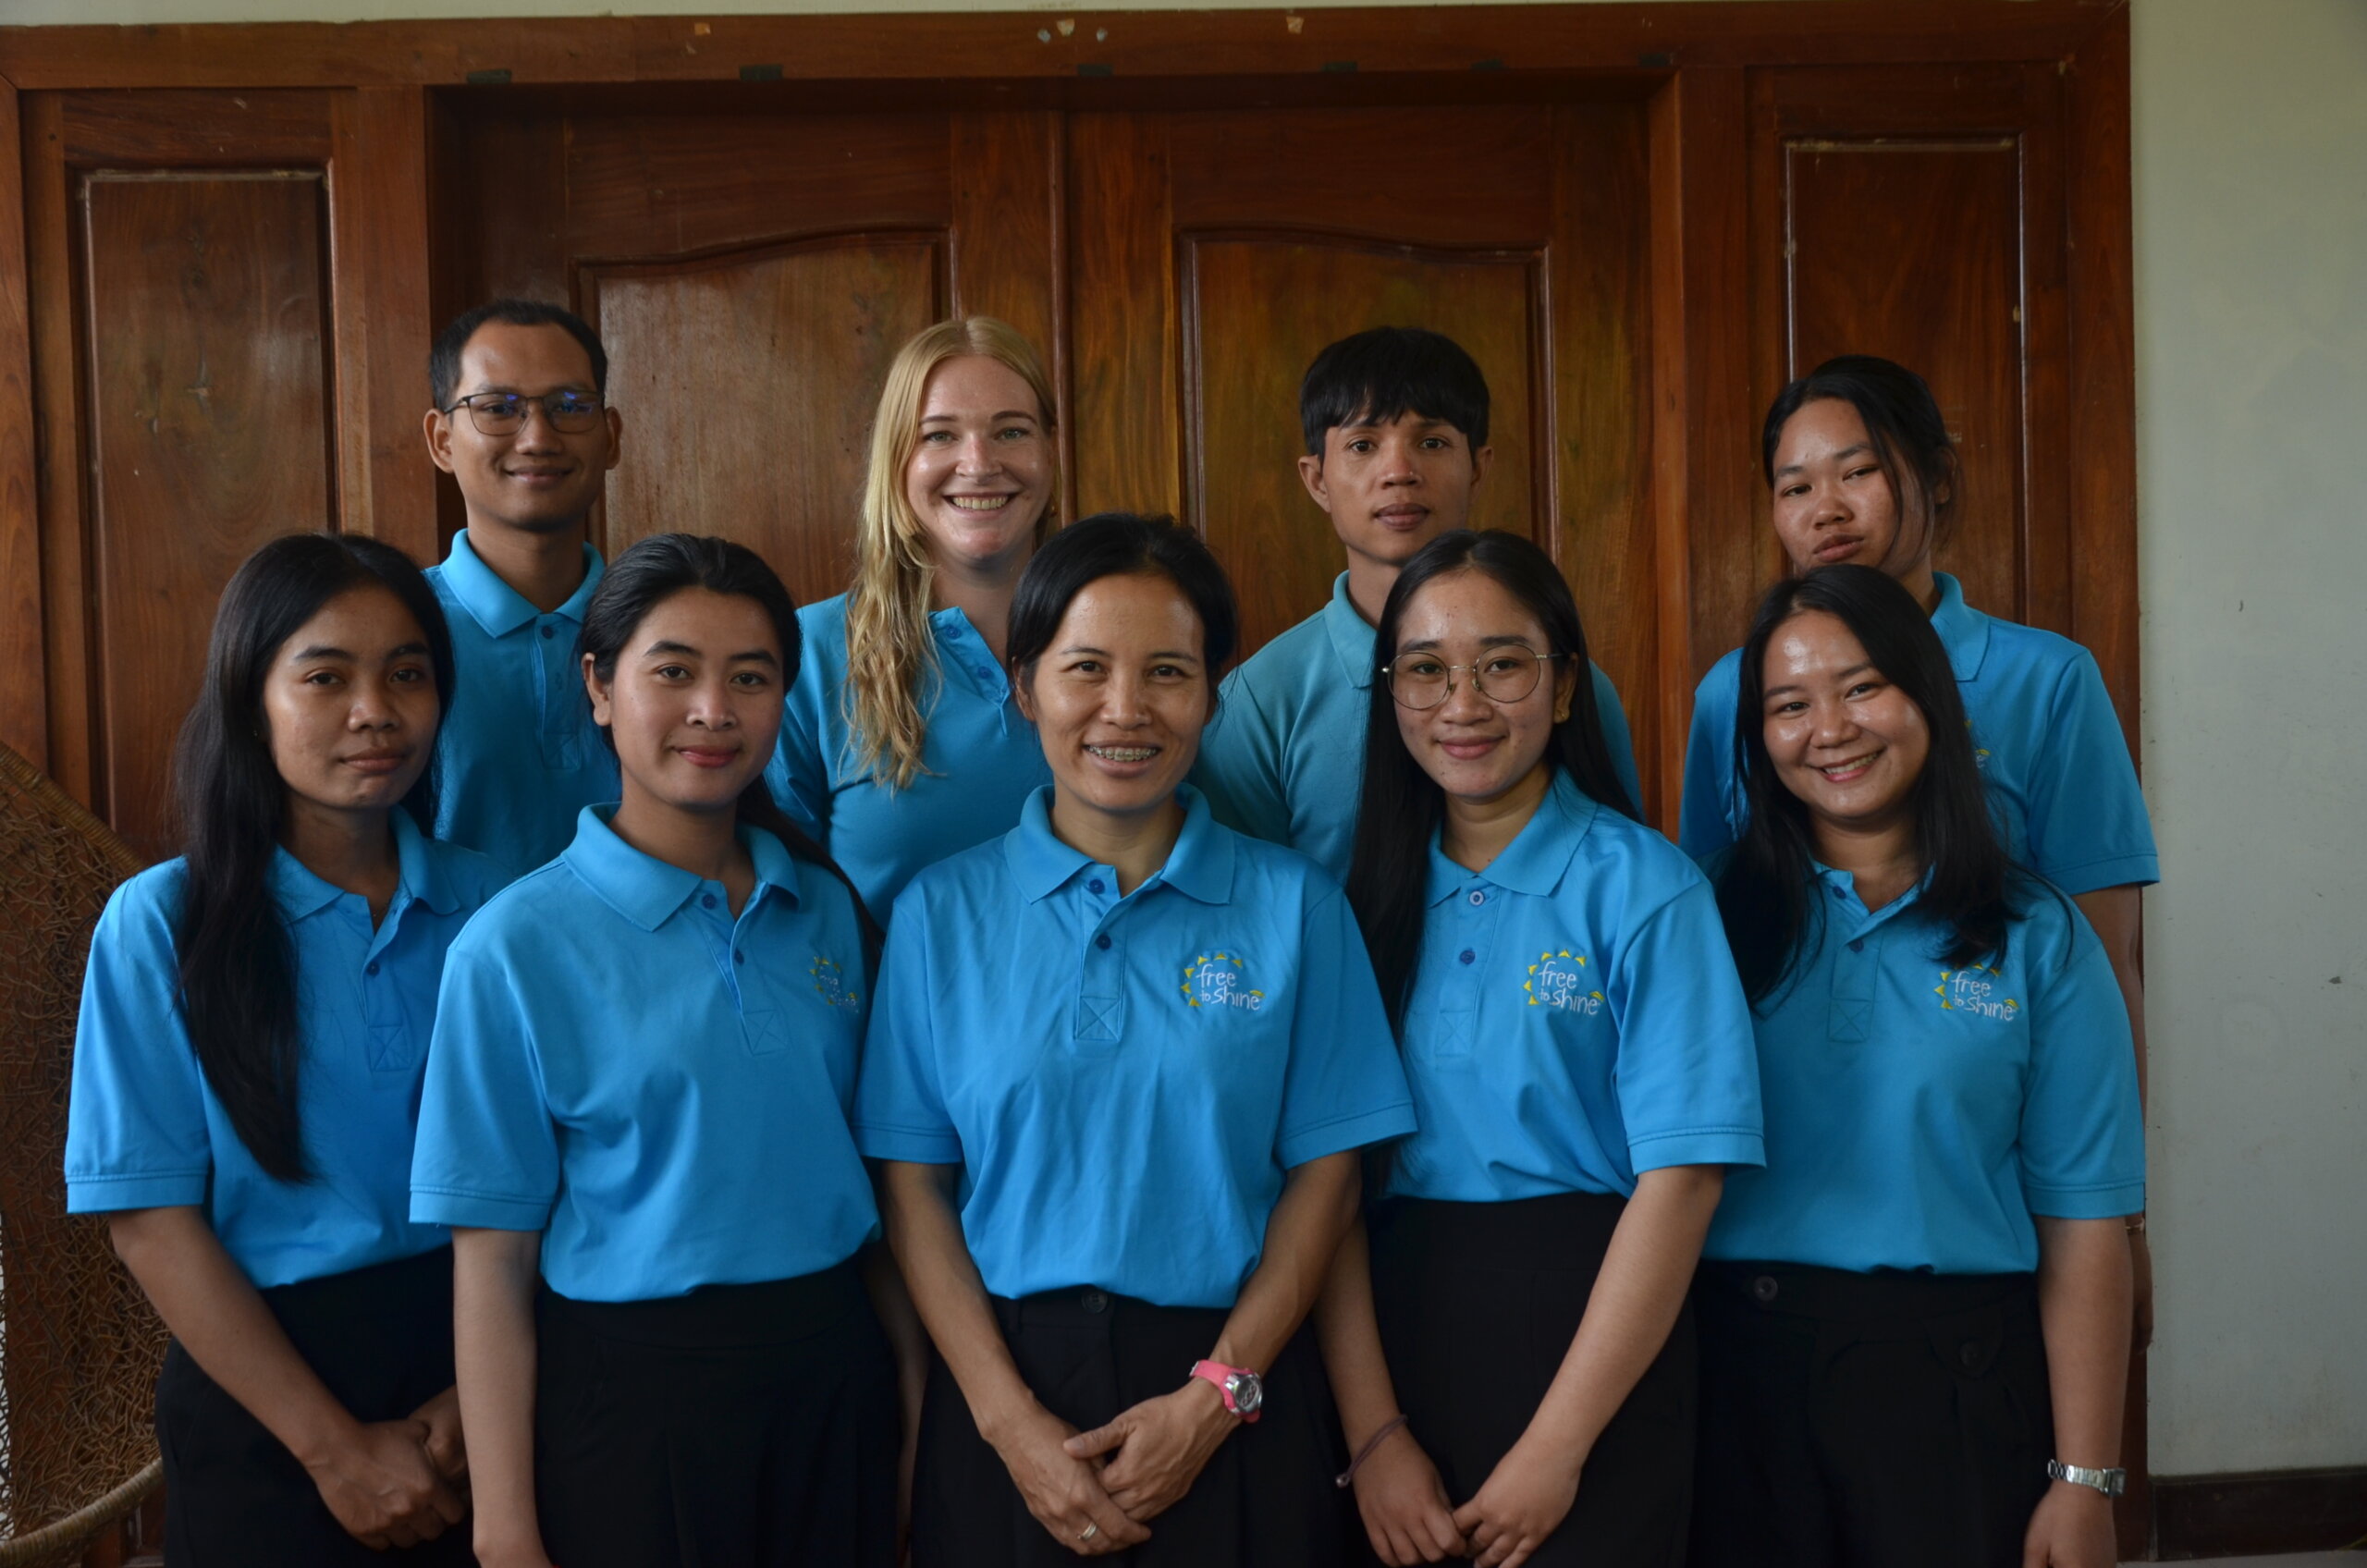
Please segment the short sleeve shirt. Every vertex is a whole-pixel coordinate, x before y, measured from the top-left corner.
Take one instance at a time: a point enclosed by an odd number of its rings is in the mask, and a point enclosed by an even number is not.
[[[1391,1190],[1397,1194],[1462,1202],[1500,1202],[1576,1191],[1632,1195],[1638,1173],[1674,1165],[1763,1163],[1756,1052],[1749,1017],[1709,884],[1679,851],[1653,831],[1592,801],[1559,772],[1534,817],[1483,872],[1466,870],[1431,844],[1428,917],[1402,1033],[1419,1129],[1395,1150]]]
[[[920,868],[1010,830],[1027,795],[1051,778],[1035,729],[1019,714],[1007,676],[963,610],[949,606],[931,615],[938,668],[925,677],[920,704],[926,727],[922,770],[905,789],[891,788],[857,767],[856,741],[844,708],[849,665],[843,595],[805,606],[798,613],[803,643],[799,671],[786,698],[783,726],[767,778],[777,802],[833,855],[875,913],[884,920],[904,885]]]
[[[489,854],[516,872],[533,869],[568,847],[581,808],[619,799],[618,764],[592,717],[579,668],[577,643],[583,614],[605,570],[599,555],[586,545],[583,584],[561,606],[545,615],[508,585],[474,553],[465,530],[455,535],[447,559],[425,573],[445,610],[454,646],[457,687],[450,711],[443,718],[437,747],[438,836]]]
[[[172,860],[130,878],[110,899],[92,940],[74,1058],[65,1168],[70,1213],[199,1206],[230,1257],[259,1289],[295,1283],[418,1255],[446,1243],[442,1229],[408,1219],[408,1188],[418,1101],[447,951],[472,913],[503,885],[508,873],[486,857],[421,836],[406,812],[391,814],[399,865],[399,888],[374,929],[367,900],[323,880],[281,849],[269,866],[269,891],[288,934],[298,995],[298,1122],[313,1181],[289,1184],[264,1172],[232,1126],[197,1060],[182,1004],[177,935],[188,884],[186,862]]]
[[[1164,868],[1122,898],[1115,873],[1052,834],[1049,789],[1032,796],[1013,831],[923,872],[894,910],[857,1107],[857,1139],[872,1158],[962,1166],[961,1224],[988,1292],[1003,1297],[1088,1285],[1166,1305],[1229,1308],[1259,1259],[1267,1223],[1290,1168],[1412,1131],[1410,1098],[1358,931],[1337,883],[1302,856],[1222,828],[1188,788],[1186,822]]]
[[[1378,673],[1374,628],[1364,620],[1349,597],[1344,572],[1336,579],[1331,600],[1321,610],[1269,643],[1226,678],[1217,716],[1205,731],[1195,778],[1220,822],[1254,837],[1296,849],[1342,880],[1348,873],[1359,805],[1371,686]],[[1588,665],[1610,759],[1633,804],[1642,798],[1629,730],[1616,691],[1600,668]]]
[[[1866,911],[1847,873],[1818,867],[1810,890],[1823,909],[1795,974],[1756,1010],[1767,1167],[1730,1176],[1704,1252],[1712,1258],[1803,1263],[1858,1271],[1890,1269],[1956,1274],[2026,1272],[2038,1265],[2034,1215],[2078,1219],[2110,1219],[2143,1209],[2145,1160],[2130,1029],[2119,988],[2101,943],[2070,900],[2031,878],[2021,878],[2003,954],[1958,965],[1944,959],[1953,930],[1923,915],[1913,891],[1879,911]]]
[[[1990,617],[1966,605],[1958,580],[1935,572],[1942,600],[1931,618],[1959,682],[1987,793],[2010,855],[2072,894],[2160,880],[2158,860],[2144,801],[2118,720],[2092,656],[2076,643],[2046,631]],[[1748,813],[1735,744],[1741,654],[1735,649],[1714,665],[1697,691],[1686,757],[1678,843],[1699,861],[1739,839]]]
[[[844,1261],[877,1227],[870,1184],[847,1127],[868,991],[853,899],[833,876],[794,860],[773,835],[742,827],[757,884],[735,920],[723,887],[636,851],[608,827],[607,812],[587,808],[568,851],[491,902],[454,949],[446,976],[411,1181],[413,1217],[435,1224],[545,1232],[540,1268],[552,1290],[571,1299],[616,1302],[673,1298],[705,1284],[758,1282],[811,1274]]]

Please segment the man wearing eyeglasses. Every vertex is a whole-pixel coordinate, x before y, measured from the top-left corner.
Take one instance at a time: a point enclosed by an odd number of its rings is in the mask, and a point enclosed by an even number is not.
[[[622,423],[604,398],[607,358],[596,336],[583,320],[557,305],[501,299],[465,312],[438,334],[429,359],[434,402],[423,425],[431,459],[458,482],[468,520],[444,561],[426,571],[449,619],[457,671],[456,696],[441,725],[436,761],[436,836],[476,849],[523,873],[555,857],[572,840],[581,807],[619,799],[618,766],[592,720],[574,652],[583,616],[605,567],[585,538],[585,520],[619,455]]]

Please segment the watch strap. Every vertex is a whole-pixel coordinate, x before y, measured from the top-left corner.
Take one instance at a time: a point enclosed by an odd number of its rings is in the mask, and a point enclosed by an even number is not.
[[[1234,1392],[1235,1378],[1256,1378],[1256,1374],[1245,1368],[1238,1368],[1210,1360],[1200,1360],[1191,1369],[1191,1377],[1212,1383],[1219,1390],[1228,1413],[1245,1423],[1256,1423],[1261,1413],[1257,1407],[1244,1411],[1237,1403]]]
[[[2069,1464],[2051,1459],[2046,1466],[2048,1478],[2091,1488],[2109,1498],[2119,1498],[2125,1489],[2126,1471],[2123,1467],[2093,1468]]]

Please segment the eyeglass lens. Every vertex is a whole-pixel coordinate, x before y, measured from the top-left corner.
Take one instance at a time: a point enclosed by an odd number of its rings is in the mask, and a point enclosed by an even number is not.
[[[1520,701],[1535,690],[1542,662],[1539,655],[1523,646],[1494,649],[1470,666],[1454,666],[1430,655],[1414,655],[1394,660],[1388,670],[1392,698],[1402,705],[1419,710],[1436,706],[1447,699],[1454,672],[1467,669],[1478,690],[1491,701],[1507,704]]]
[[[537,397],[510,394],[479,394],[463,400],[474,426],[483,434],[495,435],[513,434],[524,425],[527,405],[538,405],[554,429],[570,434],[587,432],[600,422],[603,405],[599,397],[567,390]]]

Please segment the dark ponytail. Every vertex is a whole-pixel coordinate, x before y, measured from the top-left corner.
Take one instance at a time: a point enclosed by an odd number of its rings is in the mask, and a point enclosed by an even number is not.
[[[608,566],[585,611],[577,645],[578,658],[589,656],[598,680],[612,682],[619,656],[648,613],[675,594],[693,589],[755,601],[772,623],[780,648],[783,688],[795,679],[801,661],[802,633],[792,595],[765,559],[747,546],[718,537],[675,533],[649,536],[635,543]],[[867,948],[876,956],[882,934],[858,890],[832,858],[779,808],[760,771],[737,799],[737,820],[777,837],[794,857],[822,868],[848,888]]]
[[[448,630],[435,595],[415,564],[399,549],[363,536],[315,533],[285,536],[266,544],[243,563],[223,593],[211,634],[202,687],[178,739],[173,771],[177,814],[185,842],[186,890],[176,936],[184,1014],[198,1063],[234,1130],[262,1170],[282,1182],[301,1182],[311,1176],[297,1108],[301,1051],[293,950],[269,884],[288,790],[274,761],[263,702],[264,681],[280,647],[335,597],[356,589],[380,587],[399,599],[426,635],[441,714],[449,712],[455,681]],[[401,803],[427,832],[433,827],[436,768],[433,761]]]

